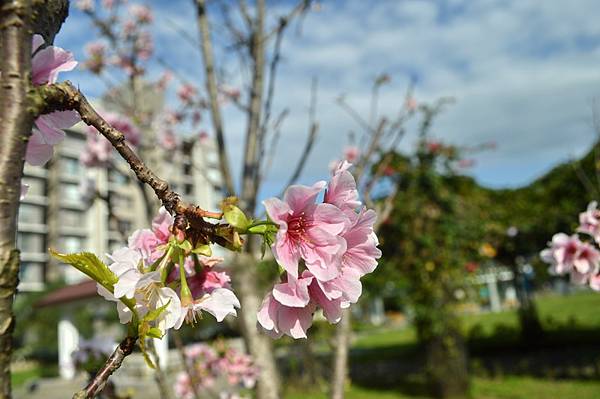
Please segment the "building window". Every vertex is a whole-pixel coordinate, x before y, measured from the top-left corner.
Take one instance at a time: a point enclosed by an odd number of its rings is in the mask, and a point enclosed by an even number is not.
[[[70,158],[63,158],[62,160],[61,158],[62,169],[62,173],[65,175],[75,177],[79,177],[80,174],[82,169],[81,168],[80,163],[78,159]]]
[[[43,206],[22,203],[20,206],[18,219],[19,223],[44,224],[45,220],[45,210]]]
[[[62,226],[69,227],[81,227],[84,222],[84,217],[83,212],[72,210],[62,209],[60,212],[60,222]]]
[[[20,274],[19,278],[22,283],[44,283],[44,268],[43,263],[33,262],[21,262],[20,267]]]
[[[76,202],[80,201],[81,197],[81,192],[80,194],[79,188],[77,184],[61,184],[61,193],[62,199],[67,200],[71,202]]]
[[[126,210],[132,209],[133,205],[133,201],[131,197],[128,195],[124,195],[116,193],[111,193],[110,196],[111,204],[113,208],[113,209]]]
[[[82,251],[84,248],[84,239],[80,237],[66,236],[61,238],[61,250],[66,253],[73,253]]]
[[[123,220],[119,220],[118,223],[118,230],[123,232],[128,233],[131,231],[132,227],[132,223],[129,221]]]
[[[44,179],[37,178],[31,177],[23,177],[23,183],[29,186],[28,191],[28,195],[41,196],[45,196],[45,183]]]
[[[23,252],[36,253],[45,253],[45,246],[44,244],[45,238],[43,234],[31,233],[22,232],[18,233],[17,244],[18,248]]]
[[[125,185],[126,185],[128,181],[128,177],[117,170],[113,169],[109,169],[108,176],[109,182],[114,183],[120,186]]]
[[[184,187],[184,191],[185,195],[191,195],[193,192],[193,185],[191,184],[185,184]]]
[[[189,162],[184,163],[183,168],[183,173],[186,175],[191,175],[192,173],[192,166]]]

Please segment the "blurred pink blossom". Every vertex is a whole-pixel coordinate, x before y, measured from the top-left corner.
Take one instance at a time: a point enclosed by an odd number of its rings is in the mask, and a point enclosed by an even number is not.
[[[153,20],[153,15],[151,9],[147,6],[139,4],[134,4],[129,7],[129,13],[136,18],[137,22],[144,24],[151,23]]]
[[[351,163],[355,163],[357,161],[360,154],[360,150],[355,146],[349,146],[344,149],[344,156],[345,160]]]

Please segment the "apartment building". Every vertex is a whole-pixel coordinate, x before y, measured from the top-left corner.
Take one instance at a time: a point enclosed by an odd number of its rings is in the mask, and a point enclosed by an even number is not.
[[[25,166],[24,182],[30,186],[27,196],[21,203],[18,222],[18,246],[21,250],[20,291],[42,290],[48,282],[63,280],[69,284],[82,280],[82,274],[73,268],[60,263],[48,255],[48,247],[63,252],[90,251],[102,256],[125,243],[126,236],[136,229],[149,226],[143,193],[134,175],[115,152],[114,167],[89,169],[80,164],[79,157],[84,148],[87,134],[83,127],[77,126],[67,132],[66,139],[55,148],[55,155],[50,162],[43,167]],[[177,149],[169,152],[155,148],[150,164],[159,176],[165,178],[184,199],[210,209],[217,209],[221,199],[220,188],[221,181],[217,166],[217,155],[214,142],[208,140],[185,140]],[[83,179],[93,179],[102,198],[87,202],[80,189]],[[147,195],[154,203],[153,210],[158,210],[159,203],[154,199],[152,192],[148,190]],[[109,209],[106,199],[112,204]]]

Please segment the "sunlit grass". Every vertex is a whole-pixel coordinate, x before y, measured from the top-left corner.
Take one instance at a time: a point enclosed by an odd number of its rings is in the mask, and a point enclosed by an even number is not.
[[[600,329],[600,294],[587,291],[583,291],[566,296],[554,295],[545,295],[538,297],[536,301],[541,322],[545,330],[553,330],[559,327],[596,328]],[[502,328],[517,331],[519,327],[519,323],[516,309],[497,313],[467,314],[462,316],[464,330],[467,334],[476,326],[479,336],[491,336],[497,328]],[[416,339],[415,329],[410,326],[399,329],[388,329],[367,331],[360,335],[354,343],[353,347],[357,349],[372,349],[385,347],[411,345],[415,343]]]
[[[478,399],[546,399],[550,398],[573,399],[594,399],[600,397],[600,381],[549,380],[526,377],[507,377],[495,379],[474,378],[472,389],[473,398]],[[375,399],[410,398],[414,399],[425,398],[422,396],[414,396],[402,393],[401,388],[397,390],[371,390],[356,386],[351,386],[346,393],[346,399]],[[285,395],[285,399],[327,399],[326,392],[291,392]]]

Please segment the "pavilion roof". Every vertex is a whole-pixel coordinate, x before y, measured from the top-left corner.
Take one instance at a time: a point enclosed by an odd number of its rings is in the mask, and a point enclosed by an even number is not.
[[[79,300],[91,298],[97,296],[96,282],[92,280],[86,280],[79,283],[63,287],[50,292],[39,301],[36,305],[38,307],[44,307],[53,306],[71,303],[79,301]]]

